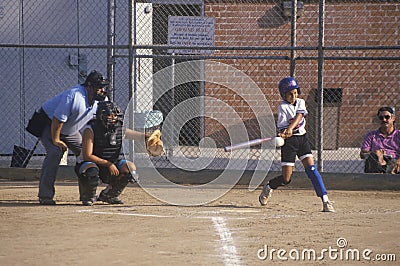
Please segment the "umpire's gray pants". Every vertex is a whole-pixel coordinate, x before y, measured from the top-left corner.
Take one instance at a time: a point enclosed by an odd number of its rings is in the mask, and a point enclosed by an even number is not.
[[[51,125],[48,125],[44,130],[40,139],[47,153],[42,165],[41,174],[39,184],[39,190],[38,197],[52,199],[55,193],[55,188],[54,186],[58,169],[59,168],[59,164],[63,155],[63,151],[58,146],[54,145],[51,136]],[[81,150],[82,137],[79,132],[72,135],[61,135],[60,139],[65,142],[68,147],[76,156],[80,154]]]

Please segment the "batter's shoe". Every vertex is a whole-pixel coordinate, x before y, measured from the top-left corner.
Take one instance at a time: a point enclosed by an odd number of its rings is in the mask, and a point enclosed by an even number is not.
[[[323,212],[335,212],[335,210],[333,206],[333,203],[335,202],[329,201],[325,202],[323,202]]]
[[[117,197],[110,197],[107,195],[102,191],[98,197],[97,200],[98,200],[111,204],[124,204],[124,202]]]
[[[269,199],[272,195],[273,189],[269,188],[269,186],[265,185],[263,188],[263,189],[260,195],[259,196],[259,201],[262,206],[265,206],[267,203]]]

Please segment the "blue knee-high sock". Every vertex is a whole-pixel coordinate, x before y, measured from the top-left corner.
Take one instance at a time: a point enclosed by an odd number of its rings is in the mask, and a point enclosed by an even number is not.
[[[322,178],[320,174],[314,165],[306,167],[306,173],[308,177],[311,181],[313,185],[315,191],[318,197],[322,197],[322,196],[327,194],[327,192],[323,182]]]

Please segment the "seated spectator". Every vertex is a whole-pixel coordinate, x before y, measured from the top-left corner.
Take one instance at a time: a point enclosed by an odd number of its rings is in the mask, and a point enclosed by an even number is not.
[[[380,127],[376,130],[372,130],[365,135],[361,147],[360,158],[365,159],[365,164],[364,173],[385,173],[400,174],[400,130],[395,128],[395,109],[392,107],[382,107],[377,111],[377,116],[380,121]]]

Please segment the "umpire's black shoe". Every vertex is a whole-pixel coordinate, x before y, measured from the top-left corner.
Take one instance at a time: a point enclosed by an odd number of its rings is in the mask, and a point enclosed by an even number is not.
[[[93,206],[94,202],[90,200],[86,200],[88,201],[82,201],[82,205],[85,206]]]
[[[56,203],[53,199],[47,198],[39,198],[39,204],[44,205],[56,205]]]

